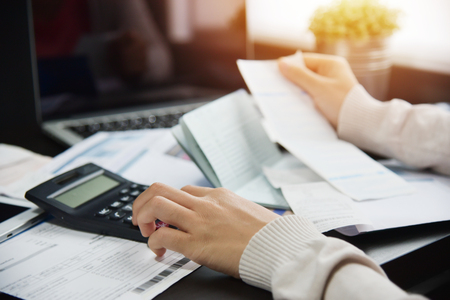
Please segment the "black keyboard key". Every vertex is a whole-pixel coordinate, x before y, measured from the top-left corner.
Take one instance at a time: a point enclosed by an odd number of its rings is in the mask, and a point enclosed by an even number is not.
[[[112,220],[119,220],[123,218],[126,214],[126,212],[122,211],[118,211],[114,212],[112,215],[111,214],[109,218]]]
[[[113,211],[109,208],[105,208],[96,213],[96,216],[101,217],[103,217],[108,215]]]
[[[95,123],[88,126],[88,131],[93,134],[94,133],[98,132],[100,129],[100,127],[101,125],[97,123]]]
[[[130,191],[129,189],[125,188],[126,189],[121,189],[119,192],[119,194],[124,195],[128,194]]]
[[[124,195],[120,197],[119,200],[125,202],[130,202],[134,200],[135,198],[128,195]]]
[[[129,195],[132,195],[130,196],[136,197],[140,195],[141,193],[142,192],[138,190],[134,190],[130,192]]]
[[[132,210],[132,204],[128,204],[124,206],[124,208],[123,206],[121,210],[127,212],[131,212]]]
[[[123,220],[124,223],[132,224],[132,215],[130,215],[125,218]]]
[[[111,204],[110,205],[111,208],[119,208],[123,206],[124,205],[123,202],[117,201],[116,201]]]

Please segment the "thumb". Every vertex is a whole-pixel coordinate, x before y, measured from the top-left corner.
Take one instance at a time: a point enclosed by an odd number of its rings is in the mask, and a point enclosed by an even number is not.
[[[281,73],[288,79],[303,89],[314,98],[317,94],[323,84],[323,78],[306,67],[298,63],[295,63],[283,57],[278,60],[278,65]]]

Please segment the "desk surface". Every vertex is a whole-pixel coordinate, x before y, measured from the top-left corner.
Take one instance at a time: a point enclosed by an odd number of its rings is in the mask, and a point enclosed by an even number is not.
[[[450,271],[450,260],[447,255],[450,251],[450,222],[437,223],[375,232],[353,237],[346,237],[334,231],[327,233],[328,235],[346,240],[364,251],[381,265],[391,280],[402,288],[407,290],[417,286],[422,283],[423,291],[418,291],[426,293],[428,288],[433,289],[433,285],[423,283],[439,274]],[[180,299],[184,298],[197,299],[248,299],[272,299],[271,293],[248,285],[241,281],[209,269],[204,266],[197,270],[177,283],[160,295],[155,299]],[[33,126],[26,126],[26,128],[18,128],[13,132],[9,130],[0,134],[0,142],[17,145],[44,155],[54,156],[66,149],[44,135],[39,129]],[[447,283],[445,291],[439,290],[439,295],[448,295],[450,288]],[[438,295],[435,299],[440,299]]]

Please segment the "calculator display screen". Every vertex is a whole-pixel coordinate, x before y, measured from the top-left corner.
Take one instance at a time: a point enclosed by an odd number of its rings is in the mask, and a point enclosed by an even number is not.
[[[73,188],[68,191],[61,194],[54,198],[60,202],[72,208],[75,208],[82,204],[119,185],[119,182],[105,175],[100,175],[79,185]]]

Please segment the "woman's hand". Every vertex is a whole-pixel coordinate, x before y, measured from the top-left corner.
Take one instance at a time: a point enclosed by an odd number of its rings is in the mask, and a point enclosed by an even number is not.
[[[239,278],[239,264],[242,253],[253,236],[268,223],[279,216],[263,207],[243,198],[224,188],[210,188],[187,186],[179,190],[160,183],[155,183],[138,197],[133,204],[133,224],[139,226],[143,236],[149,236],[148,246],[156,255],[161,256],[169,249],[181,253],[192,260],[213,269]],[[157,219],[177,227],[179,230],[167,227],[160,228],[156,231],[155,219]]]
[[[317,107],[333,126],[337,129],[338,120],[340,109],[345,98],[348,93],[358,82],[351,69],[347,61],[341,57],[329,55],[310,53],[304,53],[303,56],[305,67],[298,63],[293,62],[290,57],[283,57],[278,60],[280,70],[283,75],[306,91],[313,99]]]

